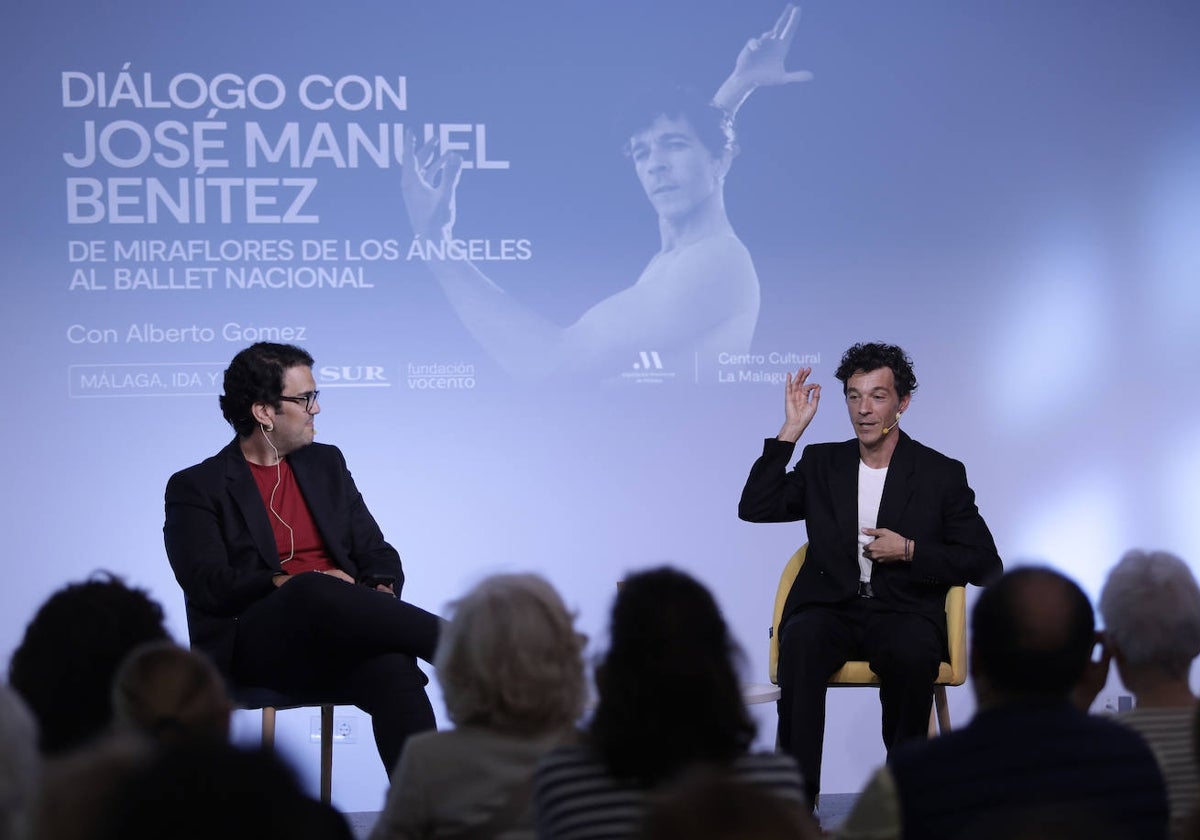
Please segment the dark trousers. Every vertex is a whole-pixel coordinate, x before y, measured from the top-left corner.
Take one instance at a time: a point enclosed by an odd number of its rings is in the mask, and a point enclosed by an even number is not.
[[[385,593],[310,571],[296,576],[240,614],[232,667],[237,682],[283,691],[314,692],[356,705],[371,716],[377,749],[389,775],[393,769],[409,734],[435,728],[435,717],[424,687],[428,681],[416,663],[418,658],[432,661],[442,622],[437,616]]]
[[[882,740],[888,750],[907,739],[927,736],[933,686],[947,647],[945,626],[919,614],[891,611],[874,599],[856,598],[838,604],[801,606],[785,623],[780,634],[778,672],[781,695],[778,702],[779,744],[795,757],[803,774],[810,807],[814,807],[819,793],[826,706],[826,682],[848,660],[865,659],[881,680]]]

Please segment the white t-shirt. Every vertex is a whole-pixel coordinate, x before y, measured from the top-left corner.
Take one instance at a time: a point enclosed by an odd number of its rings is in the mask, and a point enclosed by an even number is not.
[[[860,460],[858,480],[858,559],[860,571],[860,581],[871,581],[872,562],[864,556],[863,548],[875,538],[860,533],[862,528],[876,528],[880,503],[888,468],[871,468]]]

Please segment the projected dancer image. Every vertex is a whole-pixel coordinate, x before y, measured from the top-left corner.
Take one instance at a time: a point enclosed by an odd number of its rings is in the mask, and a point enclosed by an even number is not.
[[[785,60],[799,23],[799,7],[788,5],[770,30],[748,41],[737,57],[734,69],[711,100],[663,102],[648,112],[627,142],[627,150],[642,187],[658,215],[661,246],[632,285],[593,305],[574,323],[562,328],[513,298],[468,260],[431,258],[426,261],[453,308],[472,335],[511,376],[530,379],[580,375],[605,379],[627,369],[642,351],[653,350],[670,367],[692,367],[695,353],[705,360],[721,352],[747,353],[757,322],[760,300],[758,279],[750,254],[734,231],[724,207],[724,182],[735,153],[733,117],[756,87],[807,81],[811,73],[785,70]],[[463,163],[459,155],[440,153],[434,140],[417,150],[415,136],[407,134],[402,179],[402,195],[415,235],[439,242],[451,240],[456,210],[456,191]]]

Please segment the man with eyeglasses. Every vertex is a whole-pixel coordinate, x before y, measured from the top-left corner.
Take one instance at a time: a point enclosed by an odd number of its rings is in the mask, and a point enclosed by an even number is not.
[[[314,419],[321,411],[311,355],[297,346],[262,342],[238,352],[225,373],[221,409],[237,437],[216,455],[171,477],[166,487],[164,538],[168,557],[185,597],[191,645],[207,653],[234,687],[251,686],[356,704],[371,716],[377,747],[388,773],[392,772],[407,736],[436,726],[417,659],[432,660],[441,624],[439,617],[399,599],[404,577],[398,553],[384,538],[355,484],[341,451],[332,445],[314,443]]]

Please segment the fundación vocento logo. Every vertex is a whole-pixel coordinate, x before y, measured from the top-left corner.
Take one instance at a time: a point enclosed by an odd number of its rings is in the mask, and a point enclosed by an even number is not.
[[[406,369],[406,379],[408,387],[412,390],[469,390],[476,388],[476,375],[475,366],[470,363],[424,363],[408,362]]]
[[[660,383],[675,376],[675,372],[666,369],[658,351],[654,350],[643,350],[638,353],[629,370],[622,372],[622,378],[640,383]]]

